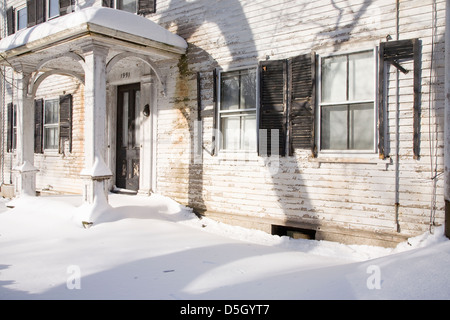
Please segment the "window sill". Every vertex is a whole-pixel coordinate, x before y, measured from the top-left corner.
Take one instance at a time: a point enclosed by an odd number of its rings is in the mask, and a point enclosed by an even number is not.
[[[391,158],[381,159],[379,158],[378,154],[370,154],[321,154],[316,158],[309,158],[309,162],[315,164],[318,168],[322,163],[343,164],[365,164],[374,165],[382,167],[386,169],[389,164],[391,164]]]
[[[220,150],[218,154],[218,160],[223,161],[234,161],[238,160],[247,161],[259,161],[259,157],[257,151],[243,151],[235,150],[237,151],[227,150]]]

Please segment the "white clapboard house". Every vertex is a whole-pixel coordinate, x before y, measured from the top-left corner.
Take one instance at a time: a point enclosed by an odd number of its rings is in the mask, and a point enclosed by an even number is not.
[[[449,37],[445,37],[447,0],[318,0],[3,0],[2,5],[2,29],[0,48],[2,114],[1,169],[2,191],[12,190],[17,197],[48,193],[77,193],[94,209],[80,220],[95,223],[95,208],[108,201],[108,192],[135,192],[137,197],[159,192],[193,208],[196,213],[229,223],[294,237],[393,246],[407,238],[445,224],[445,112],[449,97],[445,93],[448,87]]]

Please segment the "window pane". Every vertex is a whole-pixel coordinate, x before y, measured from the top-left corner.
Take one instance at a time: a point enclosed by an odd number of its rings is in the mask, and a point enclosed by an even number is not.
[[[134,137],[134,147],[139,147],[140,145],[140,92],[139,90],[135,92],[135,116],[134,120],[135,124]]]
[[[122,110],[122,147],[128,147],[128,143],[129,125],[129,92],[125,92],[123,93]]]
[[[250,70],[248,71],[242,72],[241,77],[241,109],[248,109],[256,107],[256,70]]]
[[[249,115],[242,117],[242,127],[243,125],[242,134],[243,134],[242,139],[243,143],[242,148],[246,150],[255,150],[256,148],[257,143],[256,134],[256,116],[254,115]]]
[[[118,9],[132,13],[136,13],[137,11],[136,0],[118,0],[117,5],[118,5]]]
[[[342,150],[347,149],[347,105],[343,106],[330,106],[322,107],[321,116],[321,149]]]
[[[239,90],[239,72],[231,72],[222,74],[221,81],[221,110],[231,110],[239,108],[239,99],[240,95]]]
[[[27,9],[25,6],[25,8],[18,10],[17,19],[18,17],[18,23],[17,27],[19,31],[20,30],[23,29],[27,27]]]
[[[44,148],[47,149],[57,149],[58,147],[58,128],[56,127],[46,127],[48,128],[44,128]]]
[[[59,16],[59,0],[50,0],[48,1],[49,7],[49,18],[50,18],[54,17]]]
[[[375,79],[373,62],[374,64],[373,53],[374,52],[370,51],[361,53],[349,55],[349,100],[374,100],[374,79]]]
[[[240,150],[240,137],[241,133],[240,128],[240,117],[223,117],[221,120],[222,144],[222,149],[233,150]]]
[[[59,109],[59,100],[55,99],[57,100],[49,100],[45,101],[45,108],[44,121],[44,125],[49,124],[54,124],[59,122],[59,115],[58,117]]]
[[[346,101],[346,84],[347,62],[347,56],[336,56],[322,59],[322,77],[321,88],[322,94],[321,98],[322,102],[335,102]]]
[[[350,106],[350,148],[357,150],[368,150],[374,148],[374,115],[373,104],[371,103],[369,104],[363,104]]]

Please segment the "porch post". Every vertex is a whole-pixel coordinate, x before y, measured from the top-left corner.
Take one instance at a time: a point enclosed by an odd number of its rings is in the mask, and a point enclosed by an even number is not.
[[[83,223],[92,223],[103,207],[108,204],[108,181],[112,176],[111,170],[106,164],[106,123],[107,119],[106,106],[106,57],[108,52],[108,48],[92,42],[83,48],[85,61],[85,99],[84,103],[85,111],[85,129],[84,133],[85,139],[84,143],[85,159],[85,163],[84,168],[80,174],[83,179],[83,198],[84,204],[92,205],[92,210],[88,210],[83,219]]]
[[[445,214],[445,236],[450,239],[450,41],[450,0],[446,0],[446,18],[445,41],[445,92],[444,137],[444,192]]]
[[[17,160],[16,165],[13,169],[15,180],[16,193],[20,196],[36,196],[36,174],[39,170],[34,167],[34,107],[32,95],[28,95],[28,84],[32,71],[34,70],[32,66],[28,66],[21,64],[13,65],[16,76],[16,83],[18,91],[17,104],[17,141],[16,148]]]

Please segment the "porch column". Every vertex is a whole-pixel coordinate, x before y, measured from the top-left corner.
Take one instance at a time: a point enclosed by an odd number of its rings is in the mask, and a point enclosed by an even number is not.
[[[36,196],[36,174],[39,170],[34,167],[34,116],[34,105],[32,96],[28,96],[28,85],[30,77],[34,67],[21,64],[17,64],[13,66],[16,76],[16,85],[18,90],[17,105],[17,141],[16,148],[17,160],[16,165],[13,169],[15,180],[16,193],[20,196]]]
[[[154,104],[153,100],[154,96],[153,91],[154,85],[153,80],[151,75],[146,75],[141,77],[140,119],[142,119],[140,123],[140,138],[141,144],[140,161],[139,194],[148,195],[155,191],[152,187],[153,167],[154,163],[153,152],[153,121],[154,113],[153,108]]]
[[[444,137],[444,192],[445,214],[445,236],[450,239],[450,42],[449,38],[450,32],[450,0],[446,0],[446,18],[445,41],[445,92]]]
[[[83,179],[83,196],[84,204],[93,205],[95,210],[90,210],[88,215],[84,217],[84,222],[90,223],[94,222],[96,213],[95,209],[108,203],[108,181],[112,176],[111,170],[106,164],[106,123],[107,119],[106,108],[106,57],[108,52],[108,48],[92,42],[83,48],[85,63],[85,99],[84,103],[85,111],[85,129],[84,133],[85,139],[84,143],[85,159],[85,163],[84,168],[80,174]]]

